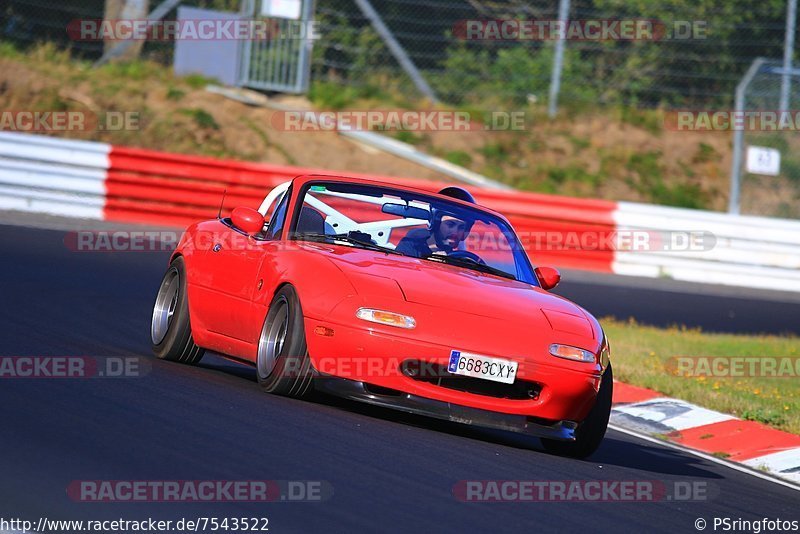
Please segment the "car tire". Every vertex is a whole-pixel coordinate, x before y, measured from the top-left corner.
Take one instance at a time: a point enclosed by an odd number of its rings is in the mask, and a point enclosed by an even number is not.
[[[266,392],[296,398],[306,398],[313,390],[313,370],[306,343],[304,319],[299,299],[295,290],[291,285],[285,285],[277,291],[270,305],[259,340],[256,366],[258,382]]]
[[[186,272],[184,258],[179,256],[171,263],[164,276],[155,301],[151,323],[151,339],[153,353],[160,359],[193,365],[199,363],[205,351],[194,343],[191,330],[187,292]]]
[[[610,363],[603,375],[595,404],[584,421],[580,423],[575,433],[576,441],[562,441],[547,439],[541,440],[546,451],[554,454],[576,458],[586,458],[595,452],[605,436],[611,411],[613,391],[613,373]]]

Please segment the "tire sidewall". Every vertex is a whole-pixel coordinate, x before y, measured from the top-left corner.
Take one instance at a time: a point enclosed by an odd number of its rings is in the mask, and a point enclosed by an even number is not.
[[[601,384],[595,404],[586,419],[579,427],[577,432],[579,441],[585,441],[599,445],[605,434],[610,416],[613,394],[613,373],[610,363],[603,375]]]
[[[562,441],[550,439],[541,439],[545,449],[552,453],[575,458],[586,458],[595,452],[600,445],[606,433],[611,410],[613,395],[613,372],[610,363],[602,377],[600,388],[597,395],[595,403],[586,418],[580,424],[575,433],[575,441]]]
[[[263,377],[258,373],[258,378],[264,389],[269,392],[283,393],[286,388],[300,378],[299,374],[303,372],[308,357],[304,323],[301,305],[295,289],[289,285],[285,285],[277,291],[272,301],[266,318],[264,327],[268,326],[278,312],[280,303],[288,307],[288,322],[285,340],[276,362],[269,376]]]
[[[159,293],[166,278],[173,272],[177,273],[178,279],[178,299],[176,309],[166,334],[159,344],[152,344],[151,338],[152,349],[155,355],[161,359],[170,359],[176,349],[185,345],[187,337],[191,335],[187,291],[185,262],[179,255],[170,265],[159,287]]]

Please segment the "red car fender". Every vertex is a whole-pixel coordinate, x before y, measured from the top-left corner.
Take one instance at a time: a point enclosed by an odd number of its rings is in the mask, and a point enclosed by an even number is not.
[[[197,250],[198,241],[197,236],[201,231],[203,226],[207,226],[209,221],[204,222],[199,222],[191,224],[182,234],[178,243],[169,260],[170,264],[178,255],[189,256]]]
[[[266,317],[269,304],[277,291],[284,285],[291,284],[298,294],[304,317],[318,318],[327,316],[339,302],[358,293],[355,288],[339,267],[327,258],[288,243],[284,250],[270,258],[266,258],[260,267],[258,279],[264,281],[264,290],[257,294],[254,301],[263,315],[262,319]]]
[[[600,360],[601,372],[604,372],[610,364],[610,344],[608,339],[598,320],[590,313],[582,307],[578,306],[592,326],[594,333],[595,339],[599,341],[599,347],[597,350],[600,354]]]
[[[211,238],[218,229],[219,222],[215,219],[192,224],[183,233],[176,248],[170,256],[170,264],[179,256],[183,256],[187,280],[187,295],[191,329],[195,342],[202,347],[208,327],[200,320],[193,303],[197,302],[196,289],[196,283],[198,271],[195,265],[199,256],[207,252],[213,239]]]

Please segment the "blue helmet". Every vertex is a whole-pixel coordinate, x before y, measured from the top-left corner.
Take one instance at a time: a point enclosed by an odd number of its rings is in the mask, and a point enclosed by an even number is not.
[[[447,196],[471,203],[476,203],[474,197],[466,190],[460,187],[456,186],[448,186],[439,191],[439,194]]]
[[[438,230],[440,223],[445,215],[456,215],[447,211],[432,206],[431,211],[431,217],[428,226],[428,230],[432,232],[439,248],[444,249],[448,248],[443,242]],[[466,190],[457,186],[448,186],[439,191],[439,194],[475,204],[476,202],[473,196]],[[474,220],[465,220],[466,232],[469,233],[474,223]]]

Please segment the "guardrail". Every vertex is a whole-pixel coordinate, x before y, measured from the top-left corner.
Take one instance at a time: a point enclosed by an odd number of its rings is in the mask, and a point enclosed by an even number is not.
[[[507,215],[536,264],[639,276],[657,277],[764,288],[800,291],[800,221],[737,216],[693,210],[470,187],[478,202]],[[80,141],[69,141],[41,136],[0,132],[0,208],[105,220],[181,226],[216,216],[225,191],[225,213],[237,205],[257,206],[271,188],[300,174],[333,174],[324,170],[180,155]],[[674,247],[637,249],[626,246],[619,236],[633,232],[661,236],[703,232],[712,234],[717,242],[708,250]],[[433,191],[440,189],[445,183],[390,177],[360,175],[356,176]]]
[[[169,154],[139,149],[112,147],[106,187],[105,220],[185,225],[217,215],[225,191],[225,210],[240,205],[258,206],[271,188],[296,176],[304,174],[331,174],[331,171]],[[614,227],[612,213],[616,205],[611,202],[584,200],[516,192],[506,192],[472,188],[480,202],[507,215],[520,233],[531,236],[535,231],[539,240],[543,232],[612,232]],[[540,261],[555,261],[565,266],[610,272],[613,254],[611,250],[583,252],[574,248],[554,251],[541,251]],[[388,177],[349,174],[348,175],[374,179],[389,183],[410,185],[432,191],[442,189],[444,183]]]
[[[105,201],[104,185],[111,146],[106,144],[80,141],[70,141],[34,135],[0,132],[0,209],[10,209],[101,220]]]
[[[619,274],[649,277],[663,277],[681,280],[800,292],[800,221],[785,220],[761,217],[733,215],[693,210],[620,202],[613,216],[619,231],[642,231],[661,236],[679,236],[678,243],[666,243],[664,247],[653,247],[645,252],[617,250],[612,267],[613,271]],[[690,241],[693,233],[706,242],[693,246]],[[713,238],[713,246],[708,248],[707,236]]]

